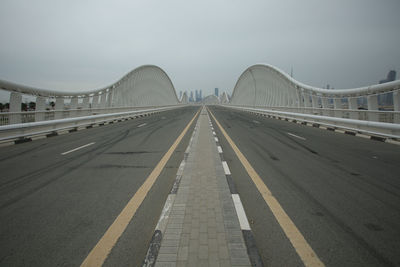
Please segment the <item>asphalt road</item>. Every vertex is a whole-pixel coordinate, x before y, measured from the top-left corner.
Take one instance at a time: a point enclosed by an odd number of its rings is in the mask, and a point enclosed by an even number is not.
[[[164,112],[147,117],[135,119],[17,145],[0,148],[0,266],[79,266],[158,162],[192,118],[199,107],[186,107],[180,109]],[[138,266],[142,263],[164,203],[171,188],[178,168],[189,140],[194,124],[186,135],[169,161],[132,220],[107,259],[104,266]],[[61,154],[85,145],[87,146],[63,155]]]
[[[210,107],[212,112],[269,188],[318,256],[326,266],[400,266],[400,146],[380,142],[274,119],[270,119],[220,107]],[[302,266],[302,262],[231,148],[217,127],[215,127],[235,184],[239,193],[252,228],[258,248],[265,266]]]

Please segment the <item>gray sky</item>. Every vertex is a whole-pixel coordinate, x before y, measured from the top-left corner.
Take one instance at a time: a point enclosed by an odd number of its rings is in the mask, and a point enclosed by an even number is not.
[[[37,87],[60,90],[67,89],[74,90],[99,88],[112,83],[134,68],[144,64],[158,65],[166,71],[178,91],[202,89],[204,95],[210,94],[214,87],[231,92],[239,76],[248,66],[258,63],[270,63],[289,73],[292,66],[295,79],[310,85],[324,87],[328,83],[337,88],[350,88],[373,84],[384,78],[390,69],[400,70],[400,0],[329,0],[275,0],[271,1],[243,0],[222,1],[218,0],[187,1],[167,0],[126,1],[120,0],[107,1],[101,0],[0,0],[0,78]]]

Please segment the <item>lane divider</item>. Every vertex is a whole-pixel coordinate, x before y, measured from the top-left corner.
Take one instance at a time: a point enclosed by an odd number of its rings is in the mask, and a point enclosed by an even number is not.
[[[223,158],[223,151],[220,145],[209,116],[210,126],[213,132],[213,135],[215,138],[216,143],[218,152],[220,156],[225,175],[234,205],[241,229],[243,238],[247,249],[248,256],[252,266],[263,266],[263,264],[255,242],[254,236],[251,229],[243,206],[239,195],[236,189],[235,185],[233,181],[231,172],[227,163]]]
[[[297,138],[301,140],[306,140],[306,138],[293,134],[288,132],[287,134],[293,137]]]
[[[104,262],[120,237],[123,233],[135,214],[137,210],[141,205],[150,190],[161,173],[168,161],[198,115],[200,111],[198,111],[177,138],[141,186],[120,213],[95,246],[88,255],[81,265],[82,266],[102,266]]]
[[[76,151],[81,149],[92,145],[96,143],[94,142],[90,142],[92,143],[89,143],[85,145],[83,145],[74,149],[61,153],[61,155],[65,155]]]
[[[194,136],[198,128],[199,121],[198,119],[192,134],[188,145],[184,153],[184,157],[179,166],[173,186],[168,196],[157,224],[154,232],[146,255],[142,265],[144,267],[151,267],[155,265],[157,259],[158,253],[160,249],[163,236],[165,232],[171,210],[174,203],[179,186],[187,160],[188,155],[192,146]]]
[[[282,229],[289,240],[305,266],[325,266],[308,243],[297,227],[287,214],[276,198],[275,198],[270,190],[243,154],[236,145],[210,110],[208,110],[220,131],[232,148],[239,160],[242,164],[269,208]]]

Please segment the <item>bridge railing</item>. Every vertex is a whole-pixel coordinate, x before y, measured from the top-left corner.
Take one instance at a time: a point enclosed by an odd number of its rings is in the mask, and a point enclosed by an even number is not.
[[[115,113],[119,112],[136,111],[146,109],[156,108],[156,106],[147,106],[145,107],[115,107],[105,108],[75,109],[55,110],[33,111],[7,112],[0,112],[0,125],[6,125],[20,123],[26,123],[52,120],[59,119],[78,117],[89,116],[94,115]]]
[[[298,113],[308,114],[331,117],[351,119],[360,120],[381,122],[392,123],[400,123],[400,111],[369,110],[364,110],[362,109],[356,110],[340,108],[336,109],[330,108],[318,108],[296,107],[268,107],[269,110],[274,111],[278,111]],[[267,107],[257,106],[255,108],[265,108]]]
[[[113,112],[113,113],[93,115],[69,118],[53,119],[53,120],[34,122],[30,122],[13,124],[0,126],[0,141],[17,140],[29,138],[33,136],[53,133],[64,130],[75,130],[79,127],[85,127],[97,124],[103,124],[107,122],[146,115],[154,113],[168,110],[183,107],[183,105],[176,105],[174,106],[157,107],[137,109],[137,110]]]
[[[249,112],[256,114],[287,120],[291,120],[308,123],[320,126],[320,125],[336,129],[341,129],[351,131],[355,133],[362,133],[389,138],[400,139],[400,124],[362,120],[343,118],[324,116],[309,114],[274,110],[263,108],[243,107],[228,105],[223,105],[230,108],[231,108]]]

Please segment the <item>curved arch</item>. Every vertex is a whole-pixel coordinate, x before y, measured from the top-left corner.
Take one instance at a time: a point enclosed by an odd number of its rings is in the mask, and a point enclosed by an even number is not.
[[[203,103],[208,104],[219,104],[220,102],[217,96],[213,95],[209,95],[207,96],[203,99]]]
[[[247,68],[241,75],[235,84],[230,103],[238,105],[251,106],[286,106],[290,107],[305,106],[311,106],[312,97],[329,98],[347,98],[373,95],[395,91],[400,89],[400,79],[392,82],[364,87],[348,89],[339,89],[331,90],[310,86],[302,83],[294,79],[284,72],[276,67],[268,64],[257,64]]]
[[[8,91],[37,96],[48,97],[59,97],[63,98],[84,97],[94,96],[97,99],[99,95],[108,95],[108,106],[152,106],[178,104],[179,102],[176,92],[171,80],[164,70],[157,66],[153,65],[143,65],[129,72],[116,82],[103,88],[76,92],[77,91],[58,91],[32,87],[14,83],[8,81],[0,80],[0,88]]]

